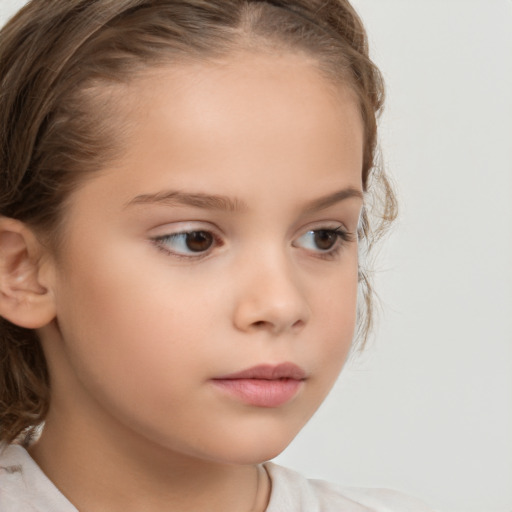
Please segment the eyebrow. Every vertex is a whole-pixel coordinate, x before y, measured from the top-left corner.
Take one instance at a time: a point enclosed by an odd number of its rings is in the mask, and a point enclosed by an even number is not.
[[[310,213],[320,211],[336,204],[342,201],[353,198],[364,200],[364,196],[362,191],[353,187],[349,187],[336,192],[312,201],[306,205],[306,211]]]
[[[127,207],[133,205],[158,204],[169,206],[176,206],[180,205],[196,207],[204,209],[225,211],[232,212],[239,212],[247,210],[247,205],[240,200],[220,195],[213,195],[202,193],[187,193],[180,191],[167,191],[159,193],[139,195],[127,203]]]
[[[170,190],[153,194],[145,194],[137,196],[126,204],[126,208],[135,205],[159,204],[169,206],[190,206],[203,209],[233,212],[240,212],[247,211],[248,207],[246,203],[238,199],[222,195],[213,195],[202,193],[188,193],[181,191],[174,191]],[[347,199],[356,198],[363,200],[364,197],[362,191],[349,187],[333,193],[316,199],[306,204],[304,210],[310,213],[325,209]]]

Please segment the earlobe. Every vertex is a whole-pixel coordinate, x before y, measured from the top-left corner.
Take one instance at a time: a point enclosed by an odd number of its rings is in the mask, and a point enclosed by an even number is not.
[[[55,309],[53,297],[48,279],[48,270],[45,264],[45,251],[35,235],[25,224],[17,220],[4,217],[0,217],[0,315],[12,323],[21,327],[34,329],[42,327],[52,321],[55,316]]]

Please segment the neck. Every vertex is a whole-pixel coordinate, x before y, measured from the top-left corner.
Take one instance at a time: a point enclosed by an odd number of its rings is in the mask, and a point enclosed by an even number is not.
[[[101,511],[118,512],[194,511],[228,512],[232,511],[263,512],[268,502],[270,486],[266,472],[260,466],[226,464],[200,459],[165,449],[150,442],[141,443],[137,436],[112,425],[102,431],[89,427],[94,422],[84,422],[82,418],[71,419],[66,415],[65,422],[55,406],[49,412],[41,438],[29,450],[32,456],[46,474],[66,497],[82,512],[96,512]]]

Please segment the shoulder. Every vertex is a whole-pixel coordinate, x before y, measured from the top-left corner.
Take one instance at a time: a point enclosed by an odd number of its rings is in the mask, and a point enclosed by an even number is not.
[[[2,445],[0,447],[0,511],[5,512],[78,512],[48,479],[23,447],[18,445]]]
[[[395,491],[384,489],[377,489],[344,487],[323,481],[307,479],[294,471],[272,463],[265,463],[265,467],[272,481],[272,488],[271,497],[267,512],[382,512],[434,512],[417,499],[416,499]]]

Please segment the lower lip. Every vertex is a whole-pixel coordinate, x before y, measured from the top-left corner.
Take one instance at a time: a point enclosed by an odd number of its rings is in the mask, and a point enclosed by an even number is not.
[[[278,379],[274,380],[254,379],[220,379],[212,381],[216,386],[231,395],[250,405],[260,407],[273,408],[281,406],[285,404],[295,397],[302,385],[303,381],[294,379]]]

